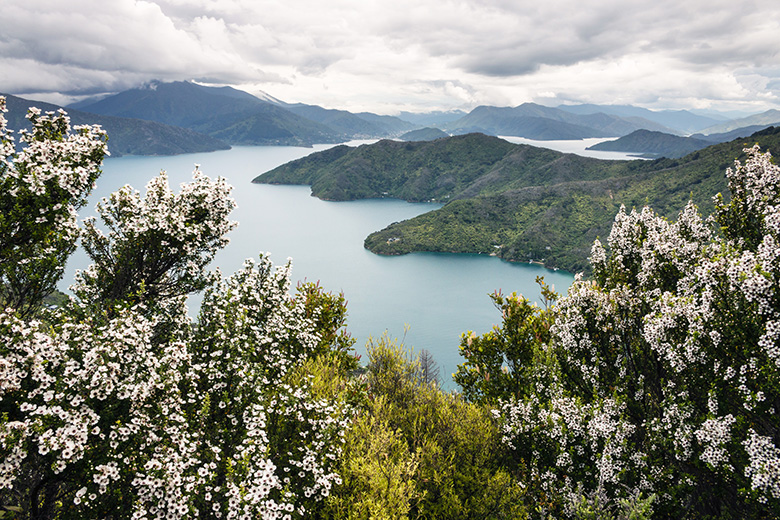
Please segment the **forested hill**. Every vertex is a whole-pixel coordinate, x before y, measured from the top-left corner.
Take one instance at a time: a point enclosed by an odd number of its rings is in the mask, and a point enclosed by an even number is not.
[[[402,254],[417,251],[475,253],[492,253],[511,261],[535,261],[574,272],[585,268],[594,238],[607,236],[621,203],[630,209],[648,204],[658,213],[673,219],[691,198],[706,215],[711,211],[713,195],[728,191],[724,171],[743,155],[742,149],[757,143],[765,150],[780,150],[780,129],[771,128],[747,138],[708,147],[678,159],[661,159],[653,161],[605,161],[523,145],[514,145],[500,139],[476,134],[420,143],[379,142],[354,149],[340,147],[284,165],[255,179],[259,182],[311,184],[313,194],[324,199],[341,200],[386,196],[414,200],[450,200],[444,207],[409,220],[392,225],[367,237],[365,247],[380,254]]]
[[[348,200],[387,197],[398,198],[410,201],[444,201],[500,192],[509,189],[587,179],[591,180],[609,177],[625,171],[625,167],[614,162],[597,160],[527,145],[516,145],[499,138],[478,134],[467,134],[433,141],[405,142],[385,140],[355,148],[341,146],[288,163],[255,178],[253,182],[277,184],[307,184],[312,186],[312,195],[328,200]],[[636,167],[643,168],[642,163],[637,163]]]
[[[598,143],[587,148],[589,150],[618,151],[623,152],[647,154],[654,157],[678,158],[711,145],[716,141],[678,136],[661,132],[640,129],[615,140]]]

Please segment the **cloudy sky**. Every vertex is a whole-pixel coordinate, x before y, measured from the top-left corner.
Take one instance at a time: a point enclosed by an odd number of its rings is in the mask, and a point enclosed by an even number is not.
[[[195,0],[1,0],[0,5],[0,91],[63,104],[80,96],[120,91],[153,80],[193,80],[213,84],[228,84],[255,93],[262,91],[288,102],[303,102],[334,108],[392,114],[401,110],[468,109],[481,104],[512,106],[531,101],[553,106],[564,103],[633,104],[650,108],[707,108],[755,113],[780,106],[780,1],[759,0]]]

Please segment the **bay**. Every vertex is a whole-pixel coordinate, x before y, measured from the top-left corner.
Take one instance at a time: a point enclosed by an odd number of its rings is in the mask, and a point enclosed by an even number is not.
[[[609,160],[628,160],[643,159],[636,153],[616,152],[612,151],[590,150],[586,148],[602,142],[618,139],[618,137],[598,138],[585,138],[577,140],[547,140],[543,141],[513,136],[499,136],[505,140],[517,144],[524,144],[551,149],[565,153],[574,153],[586,157]]]
[[[196,163],[206,175],[224,177],[234,186],[233,195],[238,205],[231,217],[240,223],[230,235],[231,242],[214,260],[212,267],[218,267],[227,275],[240,267],[245,259],[267,253],[277,266],[292,258],[294,280],[318,281],[329,292],[343,292],[348,302],[348,331],[357,339],[355,350],[365,358],[367,339],[385,334],[402,340],[417,352],[424,348],[432,353],[439,366],[443,387],[454,389],[451,375],[461,361],[458,348],[461,334],[467,331],[483,334],[502,319],[488,295],[499,289],[505,293],[518,292],[536,301],[540,293],[535,278],[541,275],[560,292],[565,292],[573,279],[570,273],[549,270],[537,265],[511,263],[485,255],[419,253],[394,257],[377,256],[363,248],[363,240],[370,233],[388,225],[440,207],[436,204],[384,199],[338,202],[323,201],[311,196],[309,187],[251,184],[254,177],[281,164],[323,149],[330,145],[319,145],[312,148],[280,147],[238,147],[225,151],[174,156],[108,158],[87,208],[93,208],[96,201],[128,183],[143,193],[145,184],[162,170],[166,170],[173,188],[190,179]],[[84,269],[89,259],[79,250],[72,258],[60,288],[65,289],[72,282],[75,269]],[[190,299],[191,314],[195,315],[200,300],[197,296]],[[81,218],[96,213],[86,209],[81,212]]]

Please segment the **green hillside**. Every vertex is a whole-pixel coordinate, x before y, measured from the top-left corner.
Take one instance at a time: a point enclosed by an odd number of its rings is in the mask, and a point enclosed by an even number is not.
[[[658,157],[678,158],[713,144],[713,141],[688,137],[678,136],[666,133],[641,129],[614,140],[599,143],[586,148],[590,150],[615,151],[633,153],[649,154]]]
[[[747,140],[739,140],[710,147],[677,160],[663,159],[655,161],[617,161],[608,163],[614,175],[605,179],[583,180],[505,190],[496,194],[453,201],[439,209],[406,221],[395,224],[372,234],[365,240],[365,246],[371,251],[382,254],[401,254],[417,251],[491,253],[510,261],[536,261],[552,267],[575,271],[585,269],[593,241],[598,237],[607,238],[613,219],[621,204],[630,209],[648,204],[659,214],[674,218],[690,199],[697,203],[704,214],[709,214],[713,208],[711,199],[716,193],[727,193],[725,170],[732,165],[735,158],[744,158],[743,147],[757,143],[765,150],[780,150],[780,129],[756,133]]]
[[[486,173],[516,146],[503,140],[478,134],[471,134],[433,142],[402,142],[386,140],[356,148],[340,147],[338,152],[322,152],[337,155],[333,157],[314,154],[281,166],[257,177],[253,182],[283,184],[311,184],[313,195],[326,200],[351,200],[368,198],[391,197],[414,201],[444,200],[458,196],[478,178]]]
[[[650,204],[658,213],[672,218],[692,198],[706,215],[712,210],[711,197],[726,190],[725,170],[741,155],[743,147],[758,143],[766,150],[780,149],[780,129],[769,129],[744,139],[712,146],[678,159],[611,161],[595,159],[524,145],[516,145],[497,138],[476,133],[428,142],[406,142],[384,141],[355,148],[341,146],[288,163],[256,178],[254,183],[311,184],[313,196],[330,200],[391,197],[414,201],[447,201],[443,207],[369,235],[364,246],[375,253],[393,255],[421,251],[494,254],[509,261],[532,261],[571,271],[584,270],[594,238],[607,236],[615,215],[622,204],[629,208]]]
[[[468,134],[434,141],[412,142],[383,141],[355,148],[339,147],[338,151],[320,152],[289,163],[256,177],[253,182],[283,184],[311,184],[313,195],[326,200],[350,200],[368,198],[390,197],[413,201],[444,201],[496,193],[509,189],[586,179],[591,180],[609,177],[624,171],[613,162],[597,160],[537,147],[513,144],[502,139],[481,134]]]
[[[399,136],[399,139],[403,141],[431,141],[436,139],[448,137],[450,135],[438,128],[427,127],[410,131]]]

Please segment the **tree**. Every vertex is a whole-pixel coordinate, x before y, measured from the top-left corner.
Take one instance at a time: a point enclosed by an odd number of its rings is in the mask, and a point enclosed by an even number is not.
[[[98,211],[109,232],[106,236],[96,224],[94,218],[86,220],[82,245],[93,262],[92,267],[81,274],[78,290],[80,299],[87,301],[136,303],[168,300],[204,289],[208,283],[206,268],[218,250],[229,242],[225,235],[237,224],[227,218],[235,205],[229,194],[232,188],[222,179],[210,180],[196,168],[191,182],[184,185],[180,193],[173,193],[168,184],[167,175],[163,172],[148,183],[144,199],[128,185],[123,187],[98,203]]]
[[[466,402],[459,394],[443,392],[437,385],[423,379],[418,356],[411,355],[403,346],[385,336],[368,344],[369,363],[365,372],[370,398],[360,406],[353,428],[348,432],[341,472],[343,480],[328,500],[327,513],[333,518],[513,518],[523,518],[525,514],[524,491],[505,464],[506,447],[501,445],[499,428],[488,407]]]
[[[335,472],[343,441],[343,430],[352,414],[344,391],[330,391],[324,396],[314,396],[318,386],[298,371],[303,363],[328,353],[330,345],[320,343],[323,334],[335,334],[335,330],[324,328],[321,333],[315,326],[317,316],[309,316],[314,298],[325,300],[330,296],[313,294],[311,287],[303,287],[301,297],[290,299],[290,264],[273,270],[269,260],[263,258],[257,263],[250,261],[226,281],[217,280],[206,291],[197,328],[191,342],[193,361],[198,370],[199,420],[194,429],[202,438],[199,448],[202,463],[207,464],[206,478],[193,495],[203,516],[205,511],[248,518],[280,518],[290,513],[299,518],[311,516],[341,477]],[[348,361],[338,354],[334,361],[339,365]],[[346,376],[341,366],[336,372],[337,379]]]
[[[276,269],[263,257],[226,279],[205,269],[234,223],[227,218],[234,204],[223,179],[210,179],[196,169],[193,181],[173,194],[163,173],[149,183],[144,198],[126,186],[97,207],[109,234],[103,234],[94,221],[87,221],[84,244],[94,264],[78,276],[73,297],[60,310],[44,314],[45,321],[32,318],[38,297],[6,298],[0,321],[0,504],[20,508],[25,518],[182,518],[191,516],[222,518],[301,518],[315,513],[340,477],[335,470],[351,414],[351,385],[329,386],[334,381],[343,381],[356,364],[350,354],[351,340],[342,330],[346,313],[343,296],[333,296],[308,283],[290,295],[290,264]],[[62,203],[62,188],[71,187],[70,209],[84,203],[89,183],[72,187],[70,178],[92,179],[99,169],[86,169],[81,162],[31,162],[30,157],[79,157],[87,149],[96,160],[106,143],[97,129],[69,138],[63,114],[51,123],[40,123],[36,139],[11,162],[2,163],[3,182],[17,182],[23,165],[35,189],[13,191],[3,197],[24,196],[0,222],[0,244],[24,266],[47,257],[63,261],[72,249],[73,221],[31,228],[36,234],[24,244],[18,231]],[[206,294],[197,323],[187,316],[186,295],[205,288]],[[16,294],[12,265],[4,263],[8,295]]]
[[[620,501],[655,495],[654,514],[660,518],[776,518],[780,513],[780,425],[776,416],[780,400],[780,322],[780,199],[777,188],[780,171],[768,155],[755,148],[747,150],[748,159],[727,172],[732,200],[717,197],[715,217],[706,223],[690,203],[672,224],[649,211],[618,212],[606,249],[597,240],[590,256],[594,275],[588,281],[579,275],[557,307],[551,338],[546,350],[554,361],[553,385],[519,398],[506,395],[500,406],[505,435],[519,460],[528,466],[527,483],[538,489],[533,495],[541,507],[574,515],[583,501],[577,498],[599,497],[602,511],[614,511]],[[538,371],[549,384],[550,363]],[[646,508],[648,502],[640,498],[636,507]]]
[[[100,165],[107,153],[105,132],[95,126],[79,126],[71,130],[68,118],[64,112],[42,114],[38,109],[31,109],[27,115],[33,129],[20,132],[20,141],[26,145],[22,151],[16,152],[11,133],[2,114],[6,111],[4,97],[0,97],[0,308],[13,307],[17,313],[27,316],[35,313],[46,295],[52,292],[63,273],[65,262],[75,248],[79,233],[75,212],[84,205],[96,179],[100,173]]]
[[[544,305],[542,310],[524,297],[513,293],[507,297],[498,292],[491,295],[495,305],[502,313],[501,327],[495,325],[494,329],[481,337],[470,331],[462,336],[460,350],[465,362],[458,366],[454,379],[467,399],[480,402],[495,402],[499,399],[513,396],[519,400],[534,392],[533,379],[539,377],[540,358],[543,354],[543,347],[550,341],[550,328],[553,322],[554,314],[551,307],[558,297],[544,282],[542,278],[537,277],[537,282],[540,286]]]
[[[422,349],[419,354],[420,372],[420,378],[423,383],[433,383],[438,385],[440,383],[439,376],[439,368],[432,354],[426,349]]]

